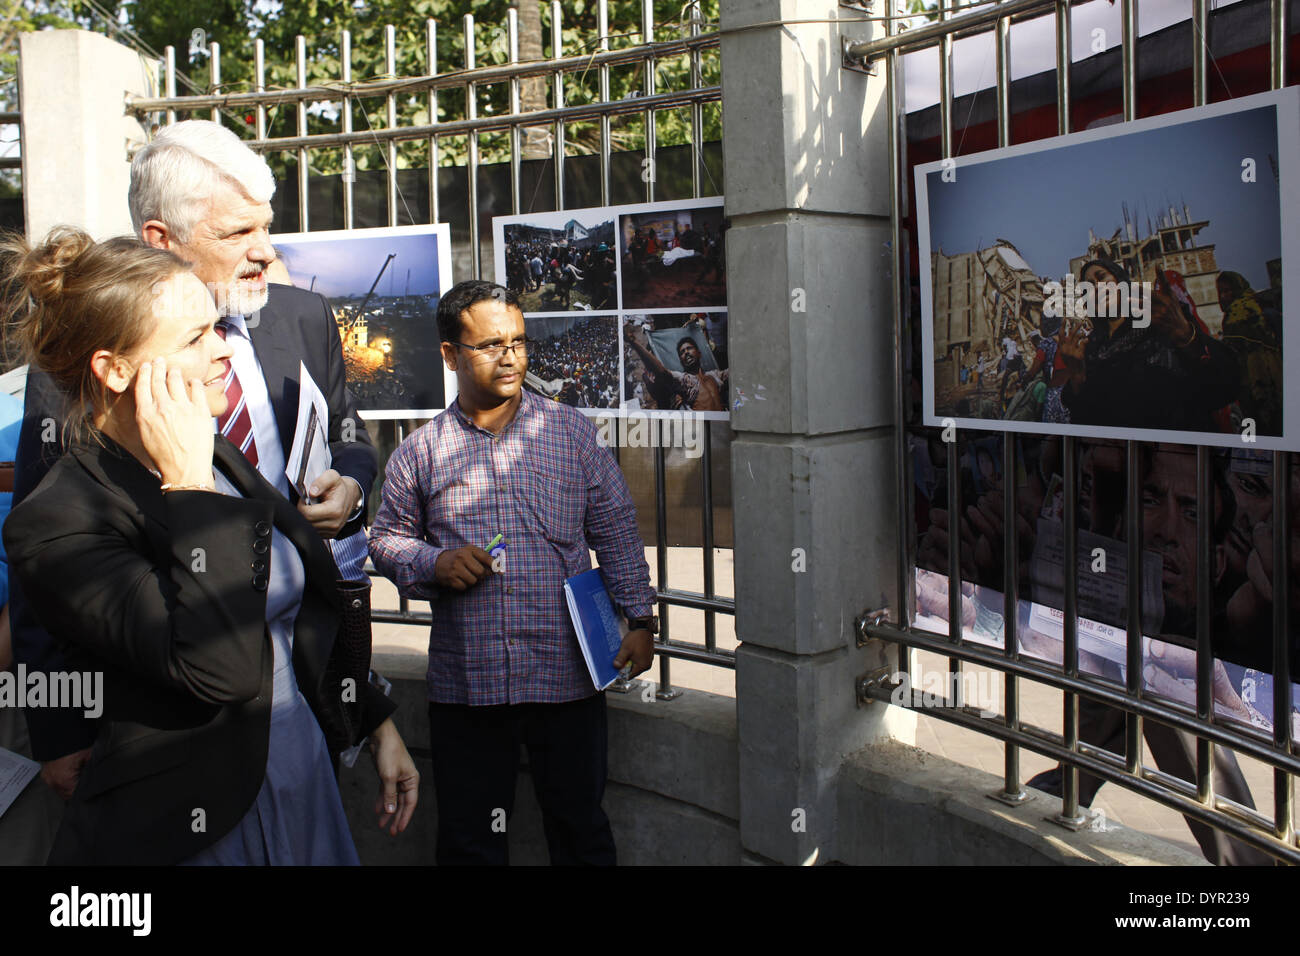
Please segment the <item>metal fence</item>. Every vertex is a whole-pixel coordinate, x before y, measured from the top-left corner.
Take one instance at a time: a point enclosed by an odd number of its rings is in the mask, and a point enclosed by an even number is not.
[[[916,553],[912,523],[914,487],[908,435],[934,438],[937,430],[917,427],[911,413],[909,354],[917,312],[911,308],[905,249],[917,255],[915,237],[905,235],[908,164],[902,114],[903,53],[938,47],[942,157],[954,156],[953,39],[992,33],[996,60],[997,146],[1011,143],[1011,23],[1047,15],[1055,18],[1057,135],[1071,132],[1071,7],[1069,0],[1013,0],[977,3],[956,10],[951,0],[941,0],[938,20],[900,34],[891,20],[883,38],[846,45],[846,65],[885,67],[890,128],[895,332],[897,483],[902,503],[897,530],[900,558],[894,621],[883,610],[865,614],[858,621],[860,635],[898,643],[901,672],[912,681],[911,648],[936,652],[949,658],[951,672],[961,675],[963,662],[1002,672],[1005,690],[1003,713],[985,717],[963,700],[958,680],[940,706],[924,712],[1005,742],[1005,781],[995,797],[1014,805],[1025,799],[1019,756],[1022,747],[1063,764],[1060,823],[1077,829],[1086,823],[1079,799],[1080,770],[1130,789],[1281,860],[1300,863],[1293,817],[1293,776],[1300,772],[1291,726],[1288,595],[1297,583],[1289,579],[1291,453],[1271,453],[1273,730],[1271,738],[1219,720],[1214,716],[1211,593],[1213,499],[1211,449],[1195,448],[1197,593],[1195,629],[1195,709],[1188,709],[1150,694],[1143,686],[1141,574],[1127,573],[1126,673],[1123,683],[1102,681],[1079,670],[1078,570],[1079,452],[1076,438],[1061,438],[1064,482],[1064,633],[1062,666],[1055,667],[1025,655],[1018,641],[1018,536],[1016,531],[1018,442],[1010,432],[1001,435],[1003,535],[1003,646],[1000,651],[962,638],[962,588],[948,587],[947,635],[917,628]],[[1215,744],[1249,756],[1273,768],[1272,814],[1258,812],[1214,792]],[[1194,766],[1188,780],[1143,764],[1144,721],[1158,722],[1195,737]],[[1124,121],[1139,116],[1137,0],[1121,0],[1122,42],[1119,59]],[[1124,447],[1127,568],[1141,567],[1143,529],[1139,520],[1141,443],[1128,441]],[[1122,709],[1124,728],[1122,753],[1080,741],[1080,699]],[[1192,0],[1192,104],[1201,106],[1209,100],[1211,59],[1207,31],[1211,16],[1208,0]],[[1060,734],[1026,723],[1020,713],[1020,682],[1026,679],[1062,691],[1063,709]],[[1270,87],[1285,85],[1289,10],[1285,0],[1257,3],[1267,17]],[[958,441],[946,442],[947,515],[963,514]],[[862,678],[857,689],[861,700],[890,700],[896,686],[885,673]],[[947,580],[960,580],[961,544],[954,526],[948,536]]]
[[[265,154],[287,152],[296,158],[297,227],[302,232],[318,226],[310,221],[311,150],[342,150],[341,227],[349,230],[356,225],[354,149],[373,146],[382,148],[387,221],[452,222],[454,247],[468,239],[464,263],[475,278],[484,276],[482,222],[489,216],[576,208],[566,201],[567,164],[577,161],[566,153],[566,126],[583,121],[600,123],[599,204],[614,204],[611,172],[628,154],[612,148],[611,122],[621,117],[640,117],[644,127],[644,150],[635,157],[639,169],[655,169],[665,150],[656,143],[656,116],[665,110],[690,110],[688,195],[656,196],[658,176],[637,176],[638,196],[620,199],[625,203],[721,194],[721,170],[710,170],[704,138],[704,108],[721,101],[721,85],[704,85],[705,73],[718,73],[719,39],[693,2],[669,25],[655,23],[653,0],[642,0],[640,23],[611,34],[607,0],[597,0],[598,34],[584,51],[565,53],[560,2],[550,3],[550,57],[521,62],[517,11],[510,9],[507,20],[508,64],[477,66],[475,48],[483,48],[471,14],[463,18],[464,61],[449,71],[437,61],[438,24],[425,20],[425,75],[397,77],[396,29],[385,27],[385,78],[359,82],[352,80],[353,38],[344,30],[339,38],[340,75],[336,82],[308,86],[307,40],[296,37],[296,85],[286,89],[267,89],[263,40],[255,40],[254,89],[246,92],[221,92],[221,48],[209,45],[209,91],[178,97],[174,48],[166,47],[161,96],[130,98],[127,109],[147,123],[151,115],[168,124],[195,113],[239,127],[251,148]],[[715,473],[726,467],[730,435],[725,421],[703,428],[698,476],[698,524],[690,536],[702,553],[703,590],[674,589],[669,582],[670,515],[679,527],[684,516],[669,508],[668,434],[661,433],[652,450],[656,578],[661,627],[656,649],[659,659],[658,698],[668,700],[681,694],[671,684],[670,662],[674,657],[734,669],[734,653],[716,645],[716,615],[735,615],[734,598],[717,594],[715,560]],[[527,128],[547,128],[551,135],[551,207],[536,211],[524,187],[522,139]],[[505,133],[508,137],[509,207],[493,209],[483,204],[480,192],[486,169],[480,158],[480,136]],[[427,207],[415,214],[405,202],[399,180],[398,145],[411,142],[428,145]],[[308,103],[341,100],[341,131],[308,133]],[[672,638],[670,608],[704,612],[703,643]],[[689,82],[685,88],[660,92],[656,80],[658,62],[689,57]],[[385,101],[385,126],[354,130],[354,104],[376,97]],[[634,95],[611,99],[610,70],[639,66],[644,81]],[[375,622],[428,626],[430,614],[412,610],[404,597],[398,609],[375,609]],[[576,73],[596,76],[599,93],[586,103],[566,104],[566,79]],[[549,82],[549,108],[521,111],[520,84],[533,78]],[[268,109],[290,104],[296,108],[296,135],[268,136]],[[428,124],[398,123],[398,97],[427,96]],[[459,168],[440,164],[440,143],[454,136],[466,138],[466,165]],[[481,93],[503,85],[508,91],[509,112],[479,115]],[[442,208],[447,179],[463,181],[465,206],[459,210]],[[439,97],[463,97],[463,118],[439,122]],[[396,423],[394,434],[377,436],[376,445],[391,451],[415,423]],[[640,43],[615,49],[610,38],[638,35]],[[627,472],[628,451],[615,449]],[[656,29],[675,36],[656,40]]]

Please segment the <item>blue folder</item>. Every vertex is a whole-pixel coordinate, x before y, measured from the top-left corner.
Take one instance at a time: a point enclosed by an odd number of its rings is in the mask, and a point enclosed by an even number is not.
[[[616,611],[607,591],[600,569],[596,568],[567,579],[564,586],[571,619],[578,637],[579,644],[593,682],[598,690],[605,690],[619,675],[619,671],[612,664],[619,651],[627,624]]]

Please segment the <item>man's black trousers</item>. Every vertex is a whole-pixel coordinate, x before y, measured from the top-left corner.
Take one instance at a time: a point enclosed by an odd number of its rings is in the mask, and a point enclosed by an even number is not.
[[[512,813],[521,744],[527,751],[534,789],[542,815],[552,865],[615,865],[615,849],[609,821],[602,808],[607,768],[607,719],[604,693],[572,702],[482,706],[430,703],[431,750],[438,819],[436,858],[438,865],[504,865],[508,863],[506,822]]]

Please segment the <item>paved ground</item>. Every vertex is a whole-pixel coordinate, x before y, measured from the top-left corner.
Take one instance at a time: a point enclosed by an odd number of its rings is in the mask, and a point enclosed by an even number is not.
[[[1110,783],[1101,790],[1093,806],[1104,811],[1106,819],[1173,842],[1195,852],[1200,852],[1180,814]],[[916,745],[961,764],[985,770],[1000,777],[1004,771],[1004,750],[1001,742],[923,714],[918,717]],[[734,670],[715,666],[675,660],[669,664],[669,680],[674,687],[702,690],[735,697]],[[1060,692],[1031,682],[1021,681],[1021,713],[1026,722],[1060,733],[1062,709]],[[702,592],[704,586],[701,549],[669,549],[668,580],[673,588]],[[374,643],[377,652],[409,651],[422,655],[427,651],[427,632],[422,628],[393,625],[376,625]],[[671,639],[704,644],[704,612],[674,608],[669,615]],[[1240,764],[1258,807],[1272,808],[1272,773],[1266,765],[1241,756]],[[721,595],[734,594],[732,550],[715,550],[715,592]],[[733,650],[736,646],[733,617],[721,614],[715,616],[717,648]],[[1021,751],[1021,773],[1024,780],[1051,766],[1053,762],[1032,752]],[[387,581],[376,579],[374,607],[397,607],[396,591]],[[918,670],[947,670],[946,660],[935,655],[918,654]],[[647,549],[647,559],[653,579],[657,561],[653,550]],[[660,684],[664,680],[659,661],[649,674]],[[988,675],[989,685],[1000,695],[1000,676]],[[427,605],[417,601],[411,608],[426,611]],[[1144,760],[1151,762],[1149,751]]]

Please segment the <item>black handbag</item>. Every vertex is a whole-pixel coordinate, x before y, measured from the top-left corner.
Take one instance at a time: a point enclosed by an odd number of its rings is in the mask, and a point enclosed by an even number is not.
[[[365,579],[357,581],[337,581],[337,588],[340,600],[339,627],[325,673],[325,692],[338,705],[329,707],[332,719],[326,721],[334,726],[324,727],[331,751],[339,753],[359,743],[361,735],[364,688],[369,681],[372,648],[370,582]]]

